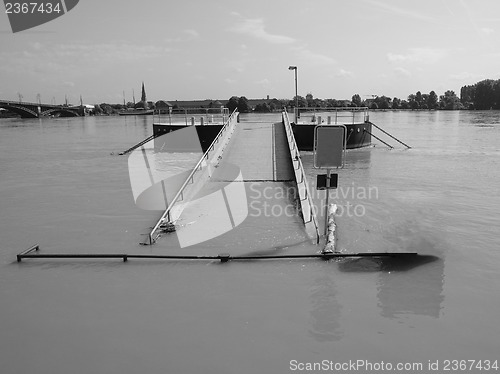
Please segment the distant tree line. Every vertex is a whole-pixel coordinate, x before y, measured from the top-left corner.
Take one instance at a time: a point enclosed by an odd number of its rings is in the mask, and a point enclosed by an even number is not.
[[[142,101],[138,103],[129,102],[125,104],[113,104],[103,103],[94,105],[94,113],[97,115],[113,115],[126,110],[130,109],[139,108],[144,109],[144,105]],[[149,101],[146,105],[147,109],[154,109],[154,103]]]
[[[482,110],[495,109],[500,109],[500,80],[495,80],[487,79],[468,86],[461,87],[459,98],[452,89],[447,91],[442,95],[438,96],[435,91],[431,91],[427,94],[418,91],[414,94],[410,94],[406,99],[402,99],[395,97],[392,99],[386,96],[375,96],[363,100],[359,94],[352,95],[351,101],[329,99],[323,100],[313,98],[312,94],[308,94],[305,98],[300,96],[298,98],[299,107],[306,107],[319,108],[323,107],[352,106],[358,107],[365,106],[371,109],[407,109],[416,110],[420,109],[429,110],[447,110],[470,109]],[[295,106],[295,98],[289,102],[289,106]]]
[[[414,94],[410,94],[406,99],[402,99],[395,97],[392,99],[385,96],[377,96],[371,99],[368,99],[363,102],[360,101],[359,95],[353,95],[353,103],[357,103],[357,106],[366,106],[372,109],[396,109],[427,110],[434,110],[438,109],[443,110],[450,110],[463,109],[459,99],[456,95],[454,91],[448,90],[442,95],[438,96],[435,91],[431,91],[427,94],[422,94],[419,90]]]
[[[395,109],[426,110],[447,110],[474,109],[479,110],[500,109],[500,80],[495,80],[487,79],[468,86],[463,86],[460,91],[460,97],[458,97],[454,91],[450,90],[445,91],[443,95],[438,96],[435,91],[430,91],[428,94],[418,91],[414,94],[410,94],[406,99],[401,99],[396,97],[392,98],[383,95],[362,99],[360,95],[355,93],[350,100],[322,99],[314,98],[312,94],[308,93],[305,97],[299,96],[288,101],[282,100],[285,106],[294,107],[297,102],[299,107],[319,108],[330,107],[343,107],[348,106],[359,107],[363,106],[373,109]]]
[[[452,89],[447,91],[442,95],[438,96],[434,90],[427,93],[418,92],[409,95],[405,100],[395,97],[391,98],[383,95],[362,99],[359,94],[354,94],[350,100],[324,99],[314,98],[311,92],[304,96],[295,96],[292,100],[286,99],[249,100],[244,96],[231,96],[224,105],[232,112],[237,108],[240,113],[257,112],[270,112],[279,111],[284,107],[294,107],[297,102],[299,107],[307,108],[344,107],[348,106],[355,107],[365,106],[371,109],[399,109],[422,110],[443,110],[474,109],[479,110],[500,109],[500,80],[487,79],[461,88],[459,98]],[[95,106],[95,114],[114,114],[128,108],[132,108],[138,104],[130,102],[125,105],[103,103]],[[148,101],[148,108],[154,109],[154,103]]]
[[[470,109],[486,110],[491,109],[500,109],[500,80],[495,80],[487,79],[470,86],[463,86],[460,91],[461,101],[465,108]]]
[[[457,109],[463,109],[463,105],[461,104],[460,100],[453,91],[446,91],[443,95],[439,96],[433,91],[427,94],[422,94],[419,90],[414,94],[410,94],[407,99],[401,99],[396,97],[392,98],[385,96],[375,96],[363,100],[359,94],[354,94],[350,100],[322,99],[314,98],[312,94],[307,94],[305,98],[300,96],[289,101],[289,106],[295,106],[296,99],[299,107],[319,108],[332,107],[367,107],[371,109],[410,109],[414,110],[421,109],[426,109],[430,110],[439,109],[446,109],[450,110]]]
[[[426,95],[418,91],[414,94],[410,94],[406,99],[392,98],[385,96],[374,96],[370,98],[362,99],[359,94],[352,95],[351,100],[323,99],[315,98],[310,92],[304,97],[299,95],[290,100],[286,99],[250,100],[243,96],[233,96],[226,102],[226,106],[231,112],[237,108],[240,113],[255,112],[270,112],[279,111],[284,107],[295,107],[298,103],[298,107],[305,108],[348,107],[367,107],[371,109],[410,109],[414,110],[423,109],[432,110],[439,109],[448,110],[463,109],[464,107],[460,100],[453,91],[446,91],[444,95],[438,96],[433,90]],[[260,103],[255,104],[256,100]]]

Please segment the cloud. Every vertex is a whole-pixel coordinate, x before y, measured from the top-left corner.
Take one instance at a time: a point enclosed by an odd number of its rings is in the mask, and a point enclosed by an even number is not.
[[[336,61],[332,57],[322,54],[314,52],[309,49],[305,47],[296,47],[293,48],[296,52],[299,58],[305,63],[312,65],[327,65],[334,64]]]
[[[434,23],[438,23],[438,20],[436,18],[411,10],[403,9],[390,4],[383,3],[375,0],[364,0],[368,3],[380,9],[388,12],[394,14],[421,21],[424,21]]]
[[[295,42],[295,39],[284,35],[272,34],[266,31],[263,18],[258,19],[247,19],[242,21],[237,25],[232,28],[231,27],[231,31],[242,34],[250,36],[267,42],[273,44],[290,44]]]
[[[232,61],[227,61],[226,64],[227,68],[233,72],[238,73],[242,73],[245,71],[246,61],[242,60],[230,60]]]
[[[485,35],[489,35],[493,33],[494,33],[494,29],[486,27],[482,27],[484,28],[480,28],[480,32],[484,34]]]
[[[446,56],[447,52],[443,49],[423,48],[410,48],[407,53],[401,54],[387,53],[387,59],[392,63],[418,63],[433,64],[438,62]]]
[[[37,50],[41,50],[43,47],[43,45],[41,43],[37,42],[32,42],[34,43],[30,43],[33,49]]]
[[[465,72],[465,71],[460,73],[454,74],[450,74],[449,77],[451,80],[458,81],[478,81],[485,78],[484,77],[484,76],[480,74],[470,73],[472,72]]]
[[[165,38],[163,41],[170,44],[177,43],[183,43],[198,39],[200,38],[200,34],[197,30],[193,29],[186,29],[181,31],[182,34],[180,36]]]
[[[125,42],[107,43],[97,43],[73,42],[66,44],[45,44],[42,49],[37,43],[32,44],[29,50],[13,52],[0,52],[0,70],[5,72],[18,73],[57,74],[75,72],[75,65],[81,71],[95,71],[101,68],[109,68],[114,66],[117,62],[124,63],[146,60],[153,58],[164,57],[171,50],[153,45],[133,44]]]
[[[199,32],[197,30],[191,29],[184,29],[186,30],[182,30],[182,35],[177,37],[166,38],[163,40],[167,43],[182,43],[194,40],[199,38],[200,36]]]
[[[341,68],[335,75],[339,77],[352,78],[354,77],[354,73],[352,72]]]
[[[269,85],[270,81],[266,78],[263,79],[255,82],[256,84],[265,86]]]
[[[406,69],[402,67],[397,67],[393,69],[395,70],[393,71],[397,74],[395,75],[406,77],[410,77],[412,75],[411,72]]]
[[[80,43],[62,44],[56,45],[47,51],[52,57],[66,59],[77,59],[81,62],[87,61],[99,64],[102,63],[109,63],[119,61],[123,62],[134,61],[162,56],[171,50],[153,45],[135,45],[125,42],[117,43],[104,43],[94,44]]]
[[[183,30],[183,33],[188,35],[191,38],[195,39],[199,37],[200,36],[198,32],[196,30],[192,29],[185,29],[187,30]]]

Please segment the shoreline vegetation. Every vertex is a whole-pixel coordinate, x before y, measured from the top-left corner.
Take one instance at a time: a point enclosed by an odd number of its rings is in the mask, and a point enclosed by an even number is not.
[[[206,109],[217,109],[223,106],[227,107],[231,112],[235,109],[242,113],[256,112],[261,113],[269,113],[279,111],[283,108],[294,108],[297,101],[299,108],[319,109],[329,107],[366,107],[372,110],[500,110],[500,80],[485,79],[472,85],[462,86],[459,98],[453,90],[445,91],[443,95],[438,96],[434,90],[424,94],[418,91],[414,94],[410,94],[406,99],[392,98],[385,96],[372,95],[363,99],[359,94],[354,94],[350,100],[326,99],[314,98],[312,93],[308,93],[305,97],[301,96],[285,99],[268,98],[262,99],[248,99],[244,96],[233,96],[227,100],[201,100],[181,101],[177,100],[171,101],[160,100],[156,102],[145,101],[145,94],[139,103],[110,104],[106,103],[97,104],[89,111],[89,115],[117,115],[121,112],[142,109],[152,109],[164,112],[180,112],[184,110],[193,108]],[[15,113],[2,109],[0,113],[0,118],[18,117]]]

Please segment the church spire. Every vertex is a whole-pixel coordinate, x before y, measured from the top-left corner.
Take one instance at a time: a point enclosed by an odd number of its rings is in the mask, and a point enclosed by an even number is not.
[[[146,95],[145,91],[144,82],[142,82],[142,92],[141,101],[145,103],[147,102]]]

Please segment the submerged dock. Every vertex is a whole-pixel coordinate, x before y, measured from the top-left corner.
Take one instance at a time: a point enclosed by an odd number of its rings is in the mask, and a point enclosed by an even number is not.
[[[225,262],[230,260],[330,258],[345,257],[378,257],[412,255],[417,253],[341,253],[334,250],[322,250],[305,254],[279,251],[310,240],[319,245],[321,235],[315,209],[292,126],[287,113],[283,112],[281,122],[238,122],[238,112],[233,112],[223,125],[204,126],[200,128],[218,132],[211,143],[203,147],[199,143],[198,127],[170,125],[130,149],[129,170],[136,203],[140,207],[138,199],[145,198],[153,210],[166,209],[141,245],[151,245],[157,242],[162,235],[175,232],[171,238],[183,248],[189,247],[195,250],[203,249],[203,256],[185,251],[177,255],[153,254],[38,254],[38,244],[17,255],[18,262],[25,258],[120,258],[127,262],[130,258],[187,259],[214,260]],[[167,178],[159,172],[165,160],[157,157],[164,152],[177,168],[177,160],[173,155],[181,153],[194,155],[193,161],[195,165],[178,174],[170,175],[176,178]],[[329,244],[334,248],[336,235],[332,233]],[[134,186],[134,175],[140,185]]]
[[[306,223],[306,230],[293,230],[302,232],[300,240],[312,239],[317,243],[319,239],[319,231],[310,200],[305,173],[300,160],[300,156],[287,115],[284,112],[282,122],[237,122],[234,117],[228,121],[186,181],[151,232],[145,244],[153,244],[162,233],[162,228],[168,223],[175,224],[177,235],[182,247],[190,246],[223,234],[237,227],[249,217],[261,216],[263,227],[271,227],[278,232],[280,226],[293,225]]]

